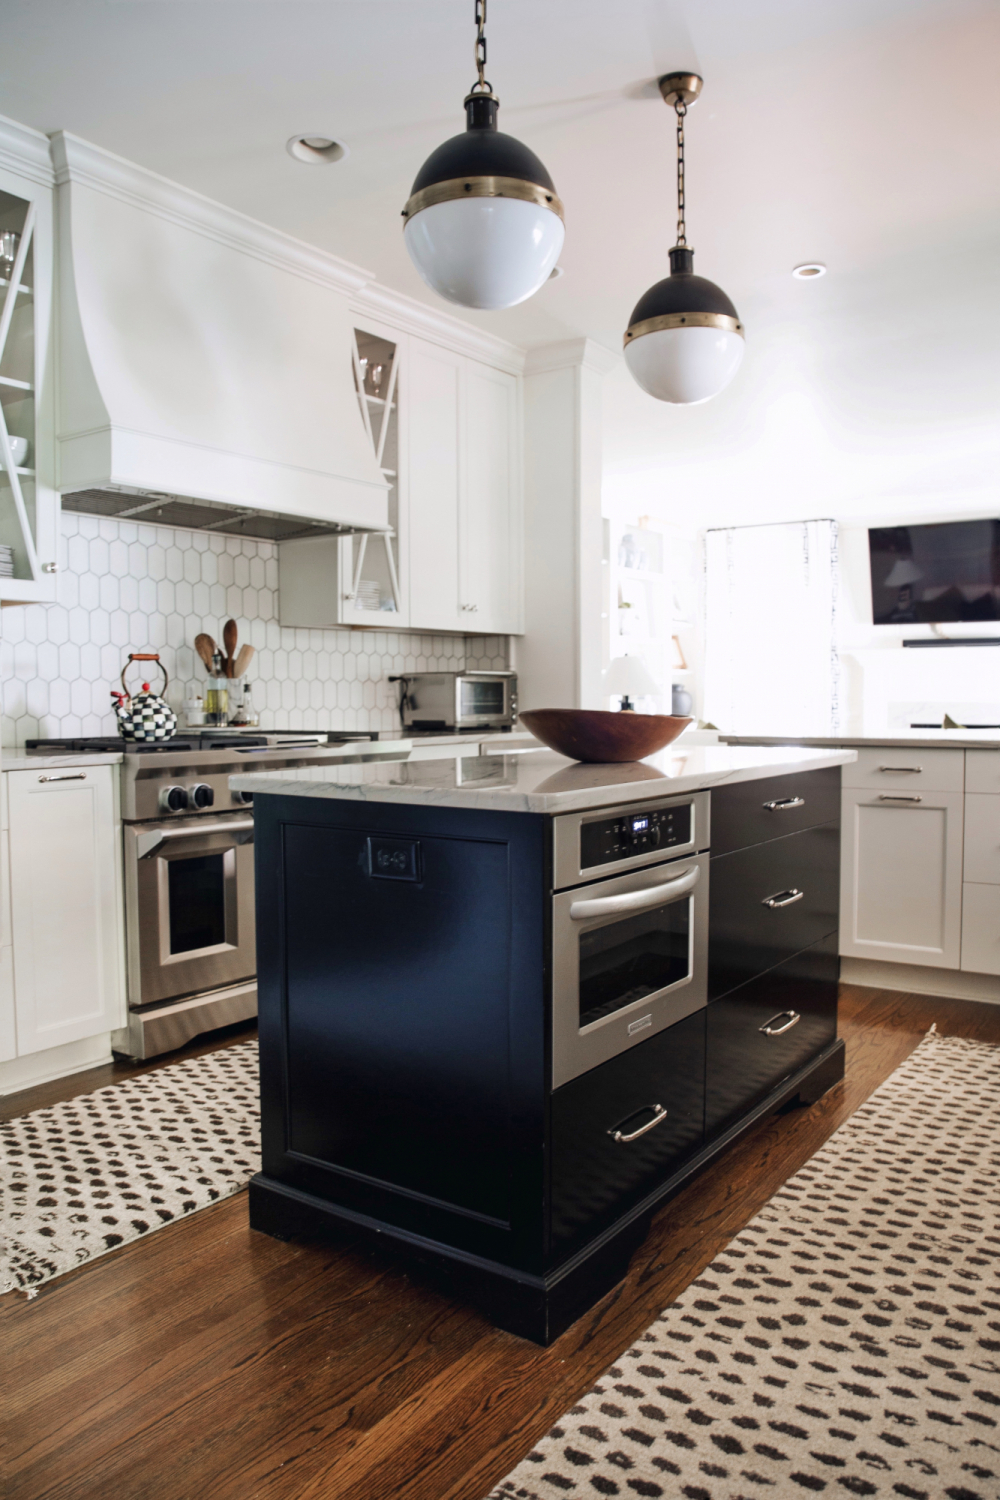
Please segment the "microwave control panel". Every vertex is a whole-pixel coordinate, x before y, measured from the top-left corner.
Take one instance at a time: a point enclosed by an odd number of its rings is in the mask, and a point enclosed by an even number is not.
[[[580,829],[580,867],[586,869],[616,863],[643,853],[650,853],[690,844],[692,839],[692,804],[686,803],[658,809],[647,809],[610,818],[582,823]]]

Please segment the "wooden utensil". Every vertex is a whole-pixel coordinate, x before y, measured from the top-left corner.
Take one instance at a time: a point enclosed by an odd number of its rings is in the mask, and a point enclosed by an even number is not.
[[[233,668],[238,632],[238,628],[235,620],[231,618],[224,624],[223,639],[226,654],[225,667],[225,675],[230,678],[234,676]]]
[[[217,649],[214,640],[208,635],[200,632],[194,639],[194,648],[210,672],[212,668],[212,660]]]
[[[255,649],[252,645],[246,644],[240,648],[236,657],[232,674],[234,678],[241,678],[244,674],[249,666],[251,660],[255,653]]]

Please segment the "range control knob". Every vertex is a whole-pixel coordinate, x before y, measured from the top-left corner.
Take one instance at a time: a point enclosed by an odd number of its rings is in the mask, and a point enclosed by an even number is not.
[[[159,809],[172,813],[182,811],[188,804],[187,792],[182,786],[172,785],[163,788],[159,795]]]
[[[234,802],[241,804],[253,804],[254,795],[252,792],[243,790],[239,791],[234,790],[232,794]]]
[[[659,846],[661,839],[661,830],[658,824],[654,823],[650,830],[649,839],[653,847]]]
[[[191,809],[199,810],[211,807],[214,802],[214,789],[208,784],[201,783],[193,785],[188,791],[187,796],[188,805]]]

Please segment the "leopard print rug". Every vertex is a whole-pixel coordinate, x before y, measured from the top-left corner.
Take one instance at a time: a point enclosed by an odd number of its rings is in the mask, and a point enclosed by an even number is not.
[[[250,1040],[214,1053],[183,1061],[0,1124],[0,1293],[19,1288],[32,1292],[39,1284],[239,1191],[259,1167],[259,1120],[257,1042]]]
[[[888,1500],[999,1500],[1000,1477],[1000,1048],[932,1034],[769,1203],[492,1493],[488,1500],[637,1500],[802,1500],[809,1495],[879,1497]]]

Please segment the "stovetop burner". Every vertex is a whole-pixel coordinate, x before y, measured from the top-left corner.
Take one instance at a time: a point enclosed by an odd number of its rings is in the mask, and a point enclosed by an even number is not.
[[[120,753],[149,755],[216,750],[263,748],[294,748],[296,744],[316,741],[369,741],[377,737],[372,733],[360,731],[321,730],[317,731],[245,731],[221,727],[185,731],[166,741],[142,742],[126,741],[116,736],[69,737],[59,739],[30,739],[25,742],[26,753],[51,756],[81,754]]]

